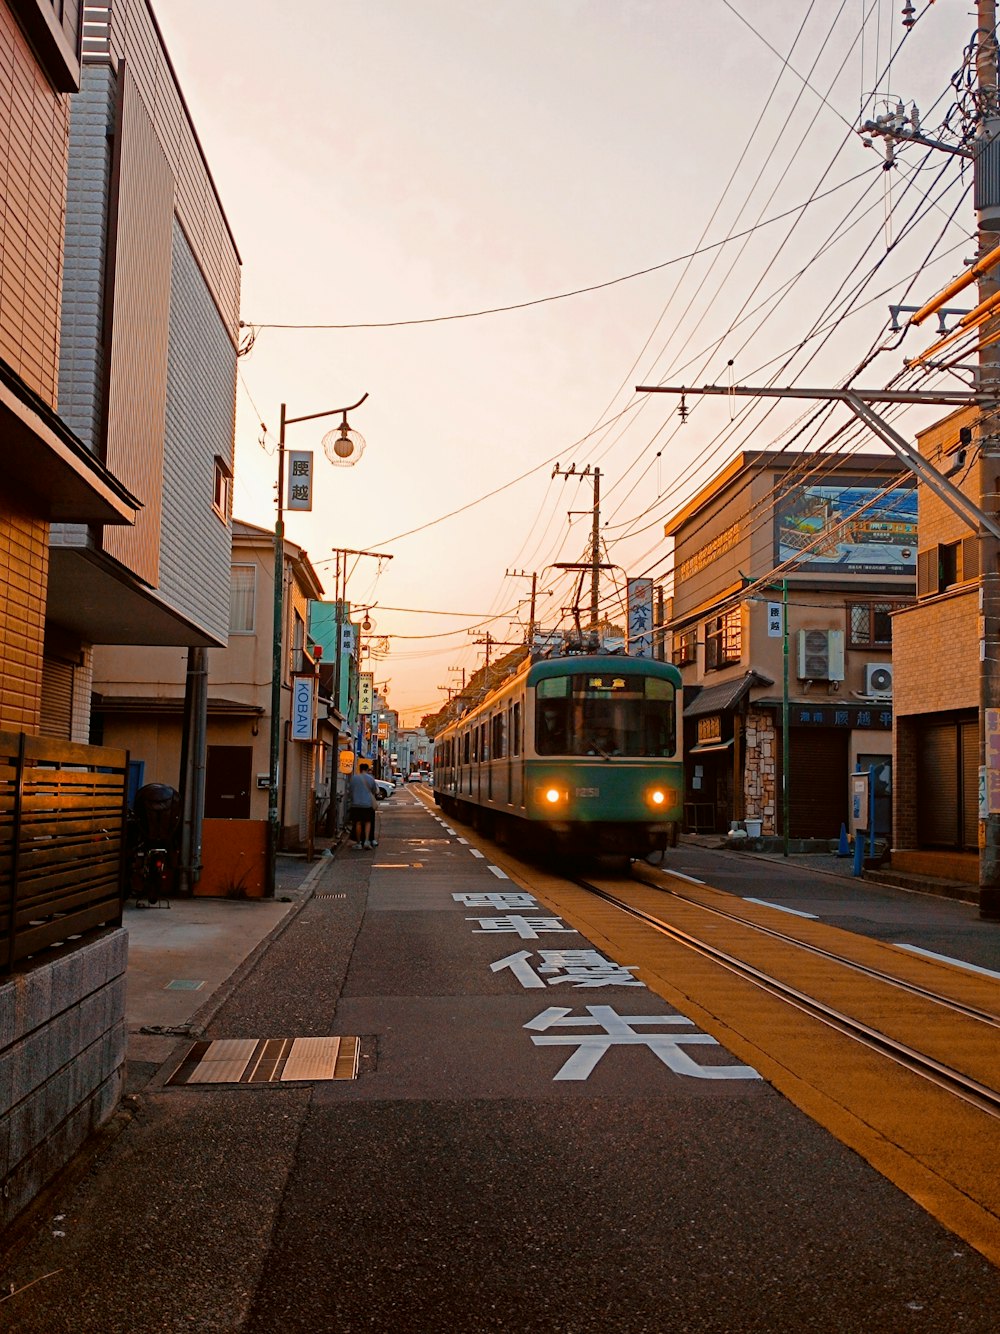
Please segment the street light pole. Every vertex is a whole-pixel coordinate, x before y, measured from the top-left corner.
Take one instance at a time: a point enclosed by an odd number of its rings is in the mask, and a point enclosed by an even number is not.
[[[284,628],[284,470],[286,426],[336,415],[343,416],[342,436],[346,439],[346,414],[361,405],[368,396],[367,392],[353,405],[298,417],[287,417],[285,403],[281,403],[278,451],[277,505],[274,540],[274,583],[269,787],[265,896],[273,897],[275,892],[277,851],[280,840],[279,817],[279,763],[282,723],[281,713]]]

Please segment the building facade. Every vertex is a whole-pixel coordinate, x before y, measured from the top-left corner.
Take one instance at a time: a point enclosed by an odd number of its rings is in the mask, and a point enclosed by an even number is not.
[[[57,366],[61,412],[88,447],[142,502],[136,521],[127,531],[92,523],[59,523],[52,526],[44,680],[49,699],[47,722],[53,734],[86,740],[93,644],[217,646],[227,642],[231,535],[230,531],[240,270],[237,250],[151,7],[145,0],[107,0],[84,7],[81,86],[70,113],[62,342]]]
[[[0,437],[4,464],[0,477],[0,860],[0,1059],[5,1075],[0,1118],[0,1228],[10,1222],[74,1155],[90,1132],[113,1114],[123,1085],[126,1039],[124,1014],[126,937],[121,925],[115,814],[120,822],[125,757],[108,751],[56,745],[45,736],[54,702],[42,669],[55,641],[44,613],[54,574],[50,562],[50,528],[61,523],[106,525],[109,533],[134,522],[139,506],[131,491],[66,423],[59,413],[60,307],[64,273],[63,236],[71,99],[80,83],[81,5],[47,0],[0,0]],[[73,785],[54,796],[63,772]],[[65,867],[71,861],[75,876],[67,887]]]
[[[946,504],[923,484],[918,489],[920,536],[916,603],[894,616],[895,763],[893,867],[978,882],[980,727],[979,539]],[[979,501],[983,463],[976,447],[979,429],[976,411],[963,408],[917,436],[920,454],[974,502]]]
[[[877,770],[877,831],[888,834],[892,780],[892,615],[914,596],[916,549],[915,493],[900,464],[890,456],[748,452],[740,455],[665,526],[674,543],[674,580],[666,627],[669,655],[685,677],[686,825],[693,832],[725,832],[733,821],[755,820],[764,835],[784,834],[783,741],[787,708],[788,762],[788,835],[796,839],[837,838],[842,823],[850,826],[849,775],[859,768]]]
[[[264,893],[270,765],[270,730],[274,591],[274,536],[265,529],[234,521],[227,647],[209,651],[204,806],[200,872],[193,891],[205,895],[254,896]],[[306,633],[310,601],[321,596],[321,585],[304,550],[286,539],[282,645],[282,703],[278,806],[282,849],[305,849],[314,833],[316,804],[326,802],[337,744],[337,728],[318,689],[314,689],[314,725],[307,739],[297,740],[292,725],[293,687],[300,678],[319,683],[319,657]],[[128,744],[133,765],[142,766],[134,782],[168,782],[179,771],[183,742],[182,713],[185,694],[186,654],[179,648],[96,647],[92,714],[105,745]]]

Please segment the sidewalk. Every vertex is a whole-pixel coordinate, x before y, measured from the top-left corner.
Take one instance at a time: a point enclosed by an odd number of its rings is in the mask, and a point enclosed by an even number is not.
[[[790,852],[786,858],[781,851],[756,847],[751,844],[731,843],[723,835],[681,834],[680,845],[723,852],[734,856],[771,861],[787,865],[798,865],[805,869],[852,882],[856,887],[866,885],[900,889],[973,904],[978,902],[978,886],[966,882],[907,872],[895,871],[889,866],[865,870],[861,877],[854,877],[853,856],[842,857],[835,852]]]
[[[126,903],[123,922],[129,936],[126,1012],[128,1035],[126,1092],[132,1093],[143,1087],[188,1033],[197,1035],[266,945],[290,923],[334,864],[327,840],[318,845],[319,855],[311,864],[302,856],[278,855],[275,898],[242,900],[199,897],[172,898],[168,907],[138,907],[131,900]]]

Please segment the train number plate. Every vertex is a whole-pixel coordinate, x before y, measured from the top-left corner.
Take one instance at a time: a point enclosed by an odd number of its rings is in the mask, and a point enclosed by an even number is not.
[[[600,797],[600,789],[597,787],[577,787],[575,790],[575,796],[583,798]]]

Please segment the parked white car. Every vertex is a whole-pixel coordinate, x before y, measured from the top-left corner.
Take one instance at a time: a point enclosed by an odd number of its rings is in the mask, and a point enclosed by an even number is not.
[[[376,794],[379,800],[384,800],[391,796],[395,790],[395,784],[384,779],[374,778],[373,780],[376,786]]]

